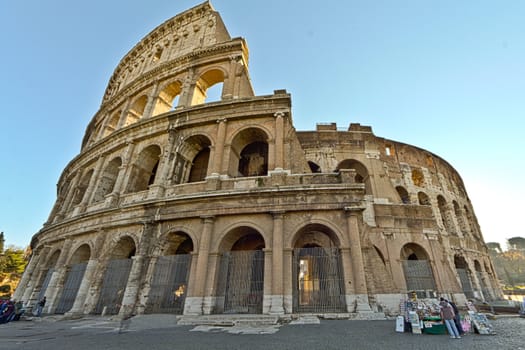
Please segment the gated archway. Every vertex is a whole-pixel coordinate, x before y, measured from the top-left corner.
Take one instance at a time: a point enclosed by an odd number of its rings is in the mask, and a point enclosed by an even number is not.
[[[55,270],[57,262],[61,252],[58,250],[55,251],[46,264],[46,268],[40,277],[39,289],[38,290],[37,302],[43,299],[46,293],[48,285]]]
[[[262,313],[263,292],[264,280],[264,254],[263,250],[265,246],[263,237],[255,230],[249,227],[240,227],[231,231],[226,237],[221,246],[222,253],[220,259],[217,289],[216,313],[248,313],[255,314]]]
[[[424,298],[432,296],[435,297],[436,285],[428,255],[423,247],[413,243],[409,243],[404,246],[401,251],[401,259],[407,288],[407,292],[415,292],[419,298]]]
[[[113,315],[118,314],[122,302],[133,260],[131,259],[135,254],[136,249],[133,239],[129,237],[123,237],[112,250],[113,254],[108,262],[103,278],[99,297],[95,311],[96,315],[103,313]]]
[[[321,225],[309,225],[298,232],[298,237],[294,245],[292,266],[293,288],[293,311],[301,313],[308,312],[346,312],[345,296],[341,258],[336,236],[330,229]]]
[[[474,294],[471,281],[470,270],[468,269],[468,265],[464,257],[456,255],[454,258],[455,267],[461,283],[462,290],[467,298],[474,298]]]
[[[72,308],[85,272],[87,265],[87,261],[89,260],[91,253],[88,244],[84,244],[76,250],[71,259],[69,267],[57,306],[54,313],[62,314],[68,311]]]
[[[167,313],[182,314],[184,309],[184,305],[188,283],[189,273],[191,265],[191,253],[193,250],[193,243],[190,237],[186,234],[182,232],[171,233],[167,238],[164,255],[157,258],[146,305],[145,313]]]

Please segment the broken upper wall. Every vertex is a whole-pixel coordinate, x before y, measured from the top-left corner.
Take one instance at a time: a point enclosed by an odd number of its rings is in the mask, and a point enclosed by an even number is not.
[[[130,82],[138,75],[143,74],[156,68],[160,65],[186,55],[197,49],[201,49],[212,46],[218,43],[226,42],[232,40],[218,12],[214,10],[210,2],[205,2],[173,17],[157,27],[145,37],[120,61],[111,78],[105,92],[102,103],[104,103]]]
[[[121,60],[110,79],[103,98],[101,106],[87,127],[82,146],[83,150],[88,147],[124,128],[140,123],[144,119],[208,102],[208,89],[216,84],[220,89],[220,100],[254,97],[254,93],[248,70],[248,50],[245,40],[241,38],[231,38],[219,14],[213,8],[209,2],[205,2],[164,22],[145,37]]]

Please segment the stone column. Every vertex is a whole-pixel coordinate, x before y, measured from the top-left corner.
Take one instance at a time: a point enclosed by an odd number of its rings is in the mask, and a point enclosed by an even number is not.
[[[368,300],[367,288],[366,283],[363,259],[360,236],[358,219],[361,217],[364,207],[358,206],[348,206],[344,207],[347,220],[347,228],[350,245],[354,279],[354,287],[356,299],[356,312],[370,312],[371,310]]]
[[[144,119],[152,117],[153,112],[158,99],[158,89],[159,85],[158,82],[155,82],[152,89],[151,93],[148,96],[148,100],[143,113],[143,117]]]
[[[35,263],[32,270],[31,277],[27,285],[23,291],[21,299],[25,304],[23,305],[28,305],[28,301],[29,302],[35,288],[39,282],[40,277],[43,269],[39,264],[42,260],[43,262],[45,257],[49,252],[51,247],[45,246],[41,250],[37,257],[38,258]]]
[[[98,259],[90,259],[87,263],[86,269],[81,283],[77,292],[74,303],[71,309],[67,312],[65,316],[72,315],[82,314],[84,311],[85,302],[93,279],[96,268],[98,264]]]
[[[55,222],[64,218],[69,209],[72,200],[74,195],[76,192],[79,181],[80,181],[81,173],[82,172],[78,171],[77,172],[70,185],[68,189],[67,190],[68,192],[63,203],[59,212],[57,215]]]
[[[293,299],[292,266],[292,257],[293,249],[289,248],[283,248],[283,288],[284,292],[283,299],[283,304],[285,313],[291,314],[293,311]]]
[[[142,280],[142,278],[145,262],[145,258],[148,254],[150,244],[154,235],[154,231],[157,226],[157,224],[153,222],[144,222],[143,230],[139,245],[137,248],[137,255],[131,257],[133,261],[128,279],[126,285],[122,302],[122,305],[119,311],[119,317],[126,318],[130,317],[132,315],[136,305],[139,291]]]
[[[284,286],[283,275],[283,249],[284,215],[285,211],[272,211],[273,222],[272,245],[272,285],[270,306],[269,313],[272,314],[284,314],[283,301]]]
[[[274,170],[282,170],[284,167],[284,116],[285,116],[284,112],[277,112],[274,114],[275,120],[275,142],[274,146],[275,154]]]
[[[151,198],[158,198],[164,196],[165,190],[168,180],[167,180],[170,167],[173,162],[171,159],[171,155],[175,146],[176,133],[175,128],[170,128],[168,131],[168,143],[164,149],[162,154],[160,157],[157,175],[155,178],[154,184],[150,186],[150,188],[148,196]]]
[[[193,285],[193,291],[192,295],[187,297],[185,301],[187,305],[184,312],[188,314],[199,315],[203,313],[203,308],[207,273],[211,238],[214,222],[214,216],[202,216],[202,230],[199,245],[195,275],[195,279]]]
[[[130,108],[131,102],[131,97],[128,97],[121,112],[121,114],[116,129],[118,129],[122,128],[125,124],[129,108]]]
[[[127,174],[128,166],[132,156],[135,145],[132,141],[127,143],[127,148],[125,152],[122,160],[122,164],[119,168],[119,171],[112,193],[108,195],[108,200],[110,206],[114,205],[119,199],[121,193],[125,190],[125,186],[127,185],[127,181],[129,177],[129,174]]]
[[[33,255],[30,260],[24,271],[23,275],[13,295],[13,300],[20,301],[23,296],[24,292],[29,286],[29,280],[33,277],[33,273],[40,260],[41,254]]]
[[[351,251],[349,247],[340,247],[343,272],[343,280],[345,287],[345,299],[347,307],[347,312],[353,312],[355,307],[354,300],[355,302],[354,296],[356,293],[354,286],[355,279],[353,273],[351,255]]]
[[[221,174],[223,169],[222,168],[224,149],[225,142],[226,128],[227,119],[223,118],[224,119],[218,119],[217,122],[218,126],[217,131],[217,138],[214,153],[212,157],[213,162],[210,171],[212,176],[217,176]]]
[[[64,243],[62,247],[60,255],[55,266],[55,269],[51,276],[46,292],[47,302],[45,306],[45,312],[50,313],[54,312],[59,296],[64,284],[65,278],[68,268],[66,265],[66,260],[69,254],[72,243],[72,239],[67,239]]]
[[[95,193],[95,189],[97,188],[100,181],[100,174],[102,170],[106,155],[101,155],[98,160],[92,176],[90,180],[83,199],[80,204],[80,206],[84,211],[86,206],[87,206],[91,203]]]

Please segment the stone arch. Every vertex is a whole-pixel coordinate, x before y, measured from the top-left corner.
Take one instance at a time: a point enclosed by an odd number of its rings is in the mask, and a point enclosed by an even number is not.
[[[454,214],[458,223],[461,232],[465,235],[467,234],[467,231],[463,215],[462,215],[460,207],[456,200],[453,200],[452,202],[453,206]]]
[[[57,305],[55,309],[55,313],[62,314],[70,310],[73,306],[76,298],[87,267],[87,263],[91,256],[91,248],[86,242],[75,249],[69,260],[63,286],[60,289],[58,301]]]
[[[193,241],[189,235],[182,231],[172,231],[162,236],[159,252],[163,255],[154,258],[155,264],[152,275],[145,308],[145,313],[167,313],[182,314],[184,307],[192,258],[192,253],[194,249]]]
[[[161,154],[161,148],[157,145],[153,144],[146,147],[140,152],[132,167],[130,178],[127,191],[129,193],[138,192],[148,190],[149,186],[154,183]]]
[[[410,197],[408,191],[402,186],[396,186],[396,190],[402,203],[405,204],[410,204]]]
[[[88,169],[84,174],[76,187],[74,197],[72,202],[72,206],[75,206],[81,203],[85,195],[94,171],[93,169]]]
[[[421,191],[419,192],[418,193],[418,201],[419,205],[425,205],[430,206],[431,204],[430,199],[427,194]]]
[[[224,82],[226,76],[225,72],[221,69],[217,68],[211,68],[200,75],[195,84],[195,88],[193,94],[191,105],[201,104],[206,102],[207,94],[207,90],[214,85]]]
[[[114,188],[119,172],[120,168],[122,165],[122,161],[120,157],[115,157],[107,164],[100,178],[97,189],[94,194],[93,202],[99,202],[104,200],[105,196],[113,192]]]
[[[126,118],[124,122],[124,126],[127,126],[132,124],[140,120],[143,116],[148,100],[148,96],[144,94],[135,99],[128,110]]]
[[[69,261],[68,265],[72,265],[80,263],[87,262],[91,257],[91,248],[88,243],[83,243],[73,251],[73,253],[70,258]]]
[[[300,228],[294,236],[292,243],[293,249],[292,269],[293,297],[293,312],[342,312],[346,310],[342,263],[340,251],[340,241],[335,231],[325,225],[317,223],[310,223]]]
[[[235,177],[256,176],[267,175],[268,167],[268,133],[259,127],[248,127],[238,132],[233,139],[231,143],[231,149],[228,175]]]
[[[182,91],[182,83],[179,79],[166,84],[159,93],[157,97],[156,103],[151,116],[154,116],[174,110],[178,106],[179,97]]]
[[[133,262],[132,258],[136,253],[136,245],[135,241],[131,236],[124,234],[117,239],[110,247],[109,255],[100,290],[99,298],[95,310],[96,315],[104,312],[110,315],[114,315],[119,313],[131,268]]]
[[[336,172],[342,169],[354,169],[356,172],[355,178],[355,182],[365,184],[365,192],[368,194],[372,194],[372,188],[368,170],[366,166],[358,160],[352,159],[345,159],[338,164],[336,168]]]
[[[209,138],[203,135],[197,135],[189,137],[185,140],[183,149],[182,150],[184,158],[188,159],[190,162],[190,169],[187,178],[187,182],[193,182],[204,181],[208,173],[210,157],[210,152],[211,142]]]
[[[103,137],[105,137],[109,135],[118,129],[120,119],[122,112],[123,111],[119,109],[112,113],[107,122],[105,126],[104,131]]]
[[[478,235],[476,227],[474,220],[473,215],[469,210],[466,204],[464,207],[464,210],[466,221],[468,225],[469,230],[472,236],[478,238]]]
[[[264,255],[265,241],[263,235],[253,227],[241,225],[231,229],[223,236],[219,245],[220,257],[216,291],[217,295],[216,299],[215,312],[220,313],[262,313],[262,306],[264,290]]]
[[[39,279],[37,286],[38,293],[37,300],[40,300],[44,298],[50,281],[52,276],[54,272],[57,267],[57,263],[61,254],[61,249],[57,249],[48,255],[50,257],[46,261],[44,265],[45,266]]]
[[[466,260],[463,256],[456,254],[454,257],[454,263],[456,270],[461,286],[463,292],[467,298],[473,298],[474,296],[472,282],[472,271],[470,271],[468,264]]]
[[[415,292],[418,297],[423,298],[428,297],[435,294],[436,286],[434,276],[427,251],[421,246],[415,243],[407,243],[401,248],[400,257],[403,268],[407,288],[407,292]]]

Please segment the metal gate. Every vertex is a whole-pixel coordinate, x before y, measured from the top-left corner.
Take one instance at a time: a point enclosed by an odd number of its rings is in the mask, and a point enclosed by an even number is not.
[[[218,280],[217,298],[215,313],[249,313],[253,314],[262,313],[262,309],[264,278],[264,253],[261,249],[254,251],[233,251],[225,253],[221,256]]]
[[[311,248],[304,248],[294,249],[293,254],[293,308],[294,312],[346,312],[345,295],[341,259],[339,249],[335,248],[328,248],[315,247]]]
[[[485,280],[482,276],[482,274],[480,271],[476,271],[476,275],[479,283],[480,285],[481,291],[483,295],[483,297],[485,301],[489,301],[492,299],[491,294],[487,286],[487,284]]]
[[[456,268],[462,287],[463,292],[467,298],[474,298],[474,295],[472,286],[468,271],[467,269],[460,268]]]
[[[102,284],[99,299],[95,311],[96,314],[101,314],[106,307],[106,314],[115,315],[119,312],[125,289],[133,261],[132,259],[117,259],[115,260],[110,260],[108,263]]]
[[[50,268],[46,273],[46,275],[42,284],[41,284],[37,300],[37,302],[41,300],[42,300],[45,295],[46,291],[52,276],[55,270],[54,268]]]
[[[163,256],[158,258],[156,264],[146,305],[145,313],[167,313],[182,314],[183,312],[189,274],[191,263],[191,254],[179,254],[181,255]]]
[[[59,300],[56,308],[55,313],[59,314],[63,314],[71,309],[73,305],[81,283],[87,266],[86,262],[72,265],[62,289],[62,293]]]
[[[427,297],[427,291],[434,291],[436,288],[430,263],[428,260],[403,260],[403,267],[408,291],[415,291],[419,297],[423,298]]]

